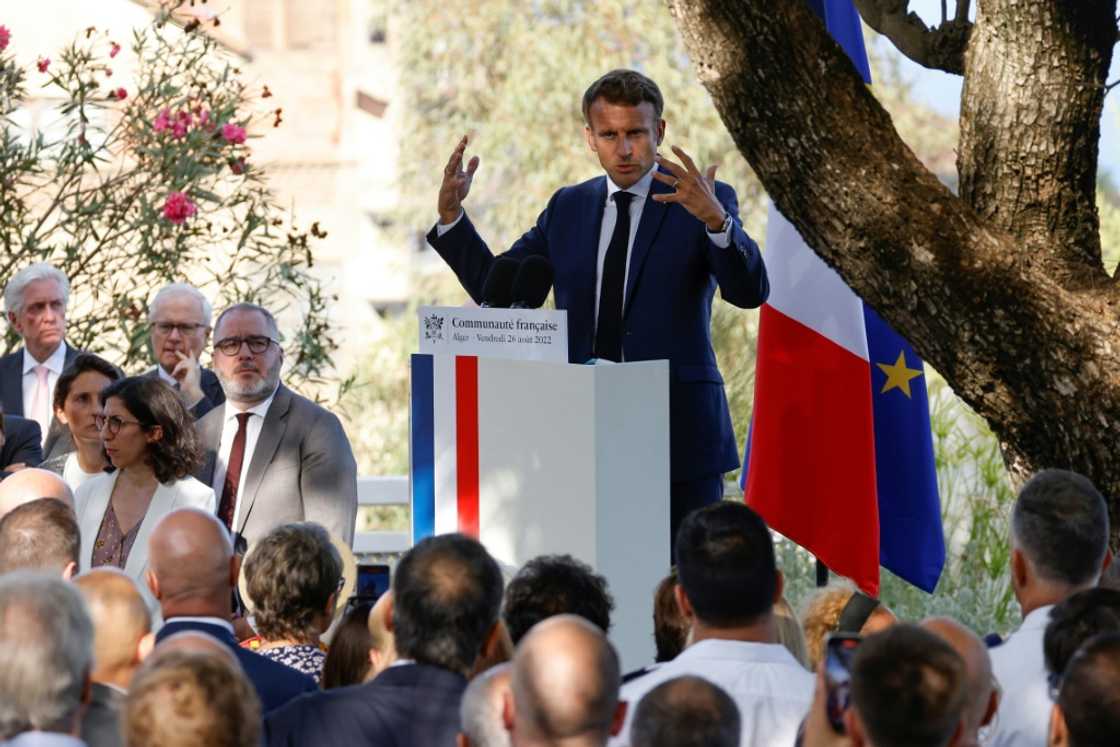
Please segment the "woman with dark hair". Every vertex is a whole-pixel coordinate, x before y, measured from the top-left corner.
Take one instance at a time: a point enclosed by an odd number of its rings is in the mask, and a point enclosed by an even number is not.
[[[88,479],[76,492],[75,499],[81,535],[80,570],[106,565],[116,566],[143,586],[148,563],[147,541],[152,529],[167,514],[180,508],[194,507],[211,512],[215,511],[215,497],[212,489],[190,476],[201,459],[201,449],[192,418],[173,389],[158,379],[147,377],[130,377],[116,381],[100,392],[101,411],[95,417],[107,458],[116,471]]]
[[[54,457],[42,463],[40,467],[57,472],[74,491],[86,481],[101,474],[109,467],[95,419],[101,408],[98,396],[103,389],[124,376],[115,365],[92,353],[79,353],[61,374],[55,386],[53,406],[55,417],[69,429],[75,450]]]
[[[319,640],[332,621],[338,594],[343,585],[342,560],[325,529],[316,523],[292,523],[275,528],[251,547],[244,566],[247,590],[253,613],[252,623],[259,636],[242,642],[244,646],[312,677],[319,683],[326,653]]]
[[[321,686],[323,690],[359,684],[370,679],[374,664],[371,652],[375,650],[375,642],[369,627],[369,620],[373,605],[368,603],[348,605],[345,615],[335,632],[323,666]]]

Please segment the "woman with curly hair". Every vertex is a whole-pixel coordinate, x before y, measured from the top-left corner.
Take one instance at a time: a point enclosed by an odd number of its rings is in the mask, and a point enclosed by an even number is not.
[[[343,581],[341,557],[324,528],[316,523],[293,523],[277,527],[251,547],[244,566],[247,593],[252,606],[252,623],[259,636],[242,642],[244,646],[312,677],[320,683],[326,654],[318,638],[330,625]]]
[[[107,459],[116,470],[85,481],[76,492],[75,500],[81,536],[80,570],[109,565],[120,568],[143,587],[148,562],[147,539],[153,528],[164,516],[179,508],[194,507],[213,512],[216,502],[213,490],[190,476],[201,460],[201,449],[192,418],[173,389],[154,377],[127,377],[110,384],[99,393],[100,411],[95,418]]]
[[[827,637],[833,633],[856,633],[868,635],[881,631],[897,622],[895,615],[877,600],[865,595],[846,583],[841,582],[818,590],[808,600],[802,618],[802,624],[811,670],[815,671],[823,655]]]

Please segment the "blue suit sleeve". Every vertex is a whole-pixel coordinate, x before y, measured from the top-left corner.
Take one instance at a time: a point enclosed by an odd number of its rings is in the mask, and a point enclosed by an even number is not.
[[[758,245],[744,231],[739,216],[737,196],[733,188],[721,182],[716,183],[716,196],[732,218],[729,247],[721,248],[709,242],[708,258],[713,274],[716,278],[722,299],[741,308],[756,308],[767,300],[769,293],[768,277]]]

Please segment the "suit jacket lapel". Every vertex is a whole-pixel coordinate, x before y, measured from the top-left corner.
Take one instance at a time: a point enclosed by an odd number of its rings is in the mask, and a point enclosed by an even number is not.
[[[625,318],[635,288],[639,282],[642,269],[668,210],[669,204],[656,201],[651,198],[656,194],[672,192],[672,188],[655,179],[651,183],[649,194],[643,207],[636,236],[632,247],[623,310],[623,314]]]
[[[243,533],[263,477],[277,450],[285,432],[288,412],[292,401],[292,393],[285,386],[280,385],[266,415],[252,455],[241,498],[238,533]]]
[[[582,192],[578,205],[579,215],[570,217],[577,227],[576,238],[572,245],[564,247],[566,254],[565,263],[576,270],[573,275],[575,282],[567,308],[570,315],[589,320],[586,326],[589,337],[586,341],[586,350],[591,351],[594,325],[597,278],[597,261],[600,233],[606,198],[606,176],[591,181]],[[577,328],[570,320],[569,329]],[[567,215],[558,219],[570,219]]]
[[[124,569],[125,573],[135,579],[142,579],[141,573],[147,565],[148,559],[148,540],[156,524],[173,509],[175,500],[177,494],[174,488],[159,483],[142,520]]]

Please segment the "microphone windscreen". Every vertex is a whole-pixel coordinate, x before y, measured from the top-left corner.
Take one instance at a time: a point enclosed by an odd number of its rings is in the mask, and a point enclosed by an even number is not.
[[[531,256],[522,261],[513,285],[513,302],[516,307],[534,309],[539,308],[543,305],[551,289],[554,278],[554,271],[550,262],[545,258],[538,256]]]
[[[482,305],[494,308],[509,308],[512,302],[514,280],[519,268],[519,261],[509,257],[499,257],[493,263],[484,283],[482,294]]]

